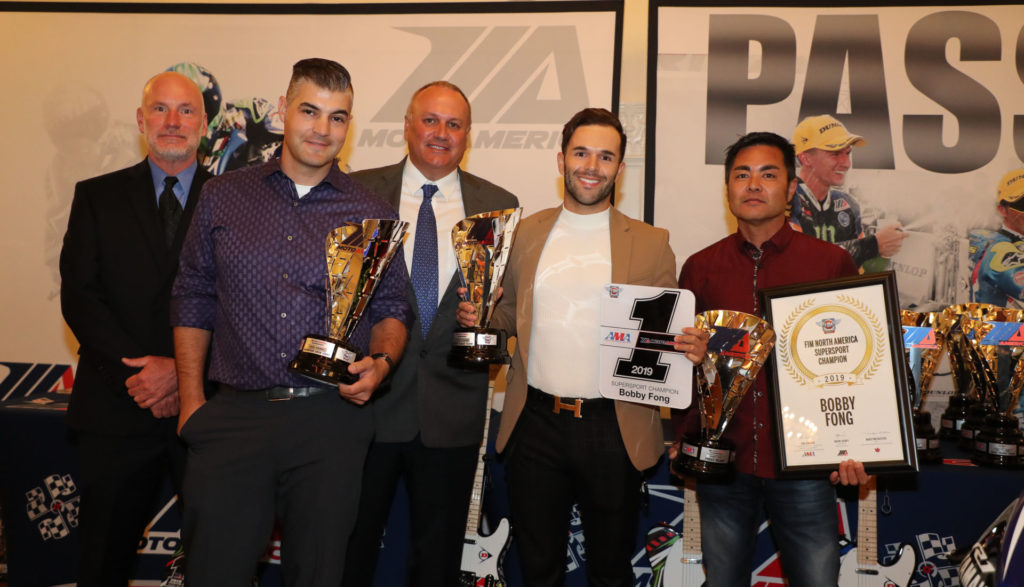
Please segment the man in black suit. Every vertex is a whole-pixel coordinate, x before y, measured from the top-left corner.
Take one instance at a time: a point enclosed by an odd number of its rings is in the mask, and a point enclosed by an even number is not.
[[[176,489],[180,489],[186,451],[176,435],[178,396],[169,308],[170,289],[177,271],[179,252],[203,183],[211,176],[196,164],[196,150],[207,126],[202,95],[196,85],[180,73],[164,72],[147,81],[136,119],[148,146],[149,157],[135,166],[77,183],[60,260],[62,314],[80,344],[78,365],[67,420],[78,448],[80,466],[79,487],[81,491],[79,587],[127,585],[136,564],[138,542],[152,513],[163,473],[169,469]]]
[[[478,213],[517,207],[519,201],[506,190],[458,168],[467,146],[471,120],[470,104],[461,89],[447,82],[432,82],[413,94],[405,118],[404,135],[410,155],[396,165],[352,173],[352,177],[392,204],[403,219],[412,223],[405,251],[411,278],[408,296],[417,318],[410,330],[407,349],[388,387],[377,392],[370,406],[374,414],[375,436],[365,467],[358,521],[347,552],[344,586],[371,586],[380,542],[398,480],[404,475],[411,509],[411,546],[407,560],[409,585],[450,587],[457,584],[468,507],[484,425],[488,380],[487,370],[472,371],[448,367],[446,361],[454,331],[458,281],[450,234],[453,226],[461,219]]]

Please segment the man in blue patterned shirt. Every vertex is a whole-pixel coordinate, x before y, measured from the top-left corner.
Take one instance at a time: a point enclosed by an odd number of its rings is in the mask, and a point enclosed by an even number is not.
[[[412,315],[405,296],[408,279],[404,263],[392,263],[349,341],[369,355],[349,367],[360,378],[350,386],[310,387],[311,382],[286,371],[306,333],[324,333],[327,268],[324,243],[328,233],[341,224],[371,218],[398,218],[392,208],[339,170],[336,159],[345,141],[352,110],[353,92],[347,70],[331,60],[309,59],[296,62],[286,96],[279,101],[284,118],[284,142],[280,159],[223,175],[208,183],[188,234],[171,300],[180,387],[179,433],[189,447],[183,538],[186,548],[186,582],[195,587],[247,584],[267,543],[276,517],[282,531],[282,568],[288,585],[340,585],[347,542],[355,520],[363,462],[373,435],[370,414],[361,408],[400,358]],[[200,386],[209,348],[210,379],[219,383],[218,392],[207,402]]]

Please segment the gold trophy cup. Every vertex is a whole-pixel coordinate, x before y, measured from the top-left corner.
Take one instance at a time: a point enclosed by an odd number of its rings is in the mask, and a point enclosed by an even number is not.
[[[710,310],[695,316],[694,327],[709,331],[711,335],[704,360],[697,370],[697,406],[700,414],[701,430],[699,439],[685,438],[681,441],[679,454],[672,464],[676,473],[690,475],[702,480],[711,481],[728,479],[732,474],[732,462],[735,458],[734,445],[722,436],[745,395],[753,386],[757,375],[770,354],[775,342],[775,332],[767,321],[743,312],[723,310]]]
[[[494,363],[508,363],[507,334],[502,330],[488,327],[497,300],[496,293],[503,277],[514,237],[522,212],[522,207],[482,213],[461,220],[452,229],[451,238],[458,265],[460,284],[466,291],[463,300],[471,303],[476,310],[477,322],[473,327],[457,327],[454,332],[448,362],[453,365],[465,367],[485,366]]]
[[[326,238],[327,282],[326,335],[310,334],[303,338],[299,352],[289,364],[289,371],[318,382],[327,384],[354,383],[359,377],[348,372],[348,366],[362,358],[362,351],[349,341],[380,280],[406,236],[408,222],[390,219],[366,219],[361,224],[347,223],[331,231]]]

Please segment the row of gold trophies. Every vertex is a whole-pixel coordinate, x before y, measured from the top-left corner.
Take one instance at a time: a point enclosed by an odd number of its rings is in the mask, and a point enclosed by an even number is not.
[[[973,462],[980,465],[1007,468],[1024,468],[1024,440],[1020,422],[1015,414],[1024,380],[1024,310],[1003,308],[987,304],[968,303],[950,306],[938,312],[919,313],[906,310],[901,311],[901,321],[905,328],[927,328],[933,334],[922,344],[905,344],[910,374],[918,455],[924,463],[940,461],[939,439],[955,441],[960,448],[971,451]],[[941,418],[939,432],[934,431],[929,413],[922,410],[922,398],[929,390],[935,372],[944,354],[948,354],[955,390]]]

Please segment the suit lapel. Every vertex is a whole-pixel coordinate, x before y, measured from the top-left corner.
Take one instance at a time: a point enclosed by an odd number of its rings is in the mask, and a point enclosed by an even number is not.
[[[143,235],[145,243],[159,268],[162,272],[170,263],[169,252],[163,238],[163,228],[156,202],[157,195],[154,190],[152,176],[147,159],[143,161],[132,169],[131,178],[131,185],[126,186],[126,193],[130,199],[132,211]]]
[[[610,210],[609,227],[612,262],[611,275],[612,283],[618,283],[623,284],[628,283],[630,265],[630,260],[632,256],[633,240],[626,217],[613,206]]]
[[[474,176],[459,169],[459,175],[460,185],[465,213],[467,217],[477,214],[493,211],[493,204],[489,204],[481,182]]]

